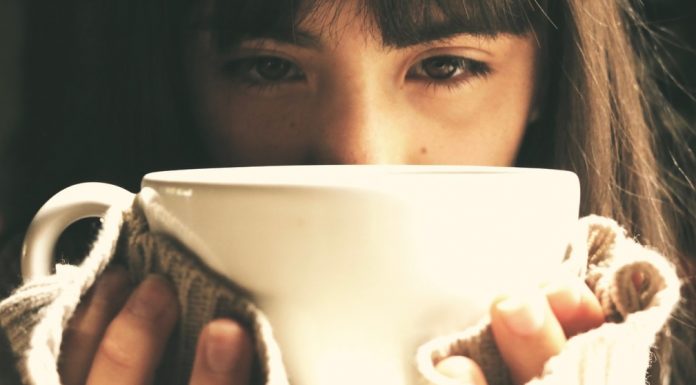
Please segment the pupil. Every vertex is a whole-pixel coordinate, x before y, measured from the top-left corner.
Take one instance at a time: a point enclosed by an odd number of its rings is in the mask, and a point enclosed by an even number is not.
[[[283,78],[289,72],[290,68],[289,63],[284,60],[276,58],[265,58],[263,59],[259,59],[256,66],[256,70],[261,77],[268,80],[279,80]]]
[[[458,68],[458,63],[456,59],[444,57],[428,59],[424,64],[424,69],[428,76],[432,78],[439,79],[448,79],[454,75]]]

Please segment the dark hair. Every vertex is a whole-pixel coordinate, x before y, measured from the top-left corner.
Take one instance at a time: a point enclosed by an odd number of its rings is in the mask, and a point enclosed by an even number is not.
[[[677,264],[684,279],[692,274],[690,257],[696,252],[696,211],[691,176],[696,175],[696,157],[686,144],[694,134],[666,102],[655,80],[661,68],[648,65],[648,58],[654,54],[655,34],[645,22],[638,1],[622,0],[591,2],[583,0],[536,1],[518,0],[376,0],[362,2],[361,15],[373,18],[385,45],[404,46],[424,32],[434,35],[465,26],[469,32],[486,35],[535,33],[543,49],[544,76],[538,92],[542,107],[539,118],[528,127],[517,165],[567,169],[578,173],[582,187],[581,215],[593,213],[613,217],[641,241],[662,251]],[[296,25],[318,7],[341,5],[334,0],[216,0],[197,2],[182,0],[84,2],[75,16],[74,45],[67,51],[54,54],[75,56],[75,67],[64,68],[62,88],[50,89],[44,94],[26,95],[23,128],[15,133],[14,145],[5,152],[13,165],[7,208],[10,225],[22,229],[41,203],[60,188],[83,180],[103,180],[137,190],[140,177],[150,170],[211,166],[197,131],[186,79],[186,40],[201,29],[211,29],[220,48],[238,43],[242,38],[292,34]],[[52,81],[37,76],[44,52],[29,52],[26,83]],[[686,383],[686,368],[694,365],[675,361],[672,377]],[[694,331],[673,324],[677,334],[692,335]],[[690,354],[673,354],[673,360],[694,358]],[[686,350],[693,349],[693,341],[683,341]]]
[[[421,38],[424,33],[436,37],[463,30],[482,35],[534,33],[544,51],[545,76],[540,94],[542,110],[541,117],[529,129],[518,160],[519,165],[570,169],[580,175],[583,187],[582,214],[594,213],[615,218],[644,242],[658,248],[674,258],[694,249],[693,238],[679,236],[679,220],[696,216],[687,194],[695,188],[686,172],[693,168],[695,157],[688,147],[680,147],[687,136],[688,127],[666,103],[643,56],[651,55],[652,32],[644,22],[640,10],[628,1],[607,1],[590,5],[581,1],[459,0],[380,0],[363,2],[360,11],[363,17],[373,17],[385,46],[403,46]],[[330,0],[278,1],[215,0],[207,11],[194,7],[192,26],[196,29],[210,29],[219,47],[224,48],[247,38],[291,35],[299,23],[314,16],[313,9],[332,6],[336,15],[342,8],[341,3]],[[330,16],[322,22],[328,27],[332,25]],[[662,148],[669,148],[667,157],[661,153]]]

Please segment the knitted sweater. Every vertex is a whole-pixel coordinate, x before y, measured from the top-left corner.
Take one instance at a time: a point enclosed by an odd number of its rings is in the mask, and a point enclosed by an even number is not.
[[[139,199],[125,212],[114,208],[106,214],[101,232],[81,266],[57,265],[55,274],[26,283],[0,304],[0,326],[4,329],[16,359],[16,366],[24,384],[60,385],[57,366],[63,332],[82,297],[109,264],[120,263],[126,265],[134,282],[140,282],[149,272],[166,275],[176,286],[180,304],[180,321],[167,347],[162,365],[168,369],[157,374],[156,384],[186,384],[189,378],[198,334],[207,321],[220,317],[231,317],[242,321],[253,334],[259,366],[252,383],[268,385],[287,385],[288,381],[280,350],[273,337],[272,328],[263,314],[240,289],[203,265],[200,260],[175,240],[150,231]],[[600,327],[570,338],[562,351],[547,362],[542,375],[530,381],[527,385],[610,385],[644,385],[650,361],[650,351],[679,299],[679,282],[674,269],[660,254],[635,242],[613,220],[595,216],[580,219],[576,239],[570,240],[565,267],[586,281],[599,300],[608,321]],[[434,369],[438,362],[451,355],[465,355],[475,360],[482,368],[489,385],[510,385],[511,380],[493,338],[487,317],[476,326],[445,336],[435,336],[414,353],[416,367],[423,381],[438,385],[455,384]],[[632,283],[631,275],[642,272],[644,283],[638,290]]]

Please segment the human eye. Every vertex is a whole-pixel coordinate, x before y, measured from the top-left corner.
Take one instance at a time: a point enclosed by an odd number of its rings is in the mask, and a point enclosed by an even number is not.
[[[223,70],[228,77],[237,82],[252,87],[264,88],[300,82],[305,79],[305,75],[301,69],[295,64],[289,60],[280,57],[268,55],[262,55],[260,56],[246,57],[230,60],[224,64]]]
[[[407,79],[425,82],[428,86],[445,86],[449,88],[455,88],[477,78],[484,78],[492,72],[490,66],[484,62],[463,57],[451,55],[439,55],[425,58],[409,68],[406,77]]]

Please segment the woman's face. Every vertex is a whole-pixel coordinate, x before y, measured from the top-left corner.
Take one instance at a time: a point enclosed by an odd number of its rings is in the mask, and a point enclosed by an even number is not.
[[[538,45],[532,34],[522,36],[503,34],[485,37],[459,33],[402,47],[383,45],[377,28],[365,17],[347,6],[336,13],[332,10],[317,10],[295,29],[294,36],[248,40],[226,53],[215,49],[210,33],[200,33],[193,46],[193,84],[201,126],[207,131],[206,137],[213,155],[220,165],[407,163],[426,164],[512,165],[533,109]]]

